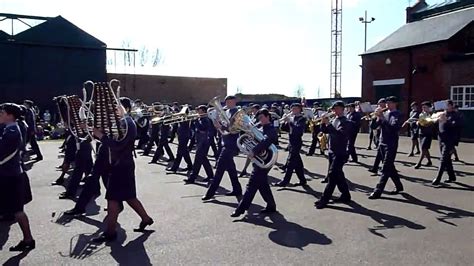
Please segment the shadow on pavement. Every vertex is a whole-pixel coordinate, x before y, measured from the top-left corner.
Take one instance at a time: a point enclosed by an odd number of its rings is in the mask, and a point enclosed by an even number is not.
[[[416,230],[422,230],[426,228],[425,226],[418,224],[407,219],[369,209],[353,201],[347,204],[350,208],[332,205],[328,205],[327,209],[328,208],[348,212],[367,216],[371,218],[376,222],[380,224],[368,229],[368,231],[377,236],[384,238],[387,238],[380,231],[384,230],[400,228],[405,227]]]
[[[332,243],[332,240],[325,235],[314,230],[289,221],[280,213],[275,213],[268,216],[270,221],[267,221],[264,216],[256,215],[258,216],[246,216],[240,220],[236,220],[233,222],[244,222],[273,229],[274,231],[270,232],[268,236],[271,241],[278,245],[290,248],[296,248],[301,250],[305,247],[311,244],[328,245]]]

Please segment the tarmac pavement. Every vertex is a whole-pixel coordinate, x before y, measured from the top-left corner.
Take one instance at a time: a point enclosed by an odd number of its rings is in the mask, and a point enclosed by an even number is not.
[[[431,150],[434,167],[413,168],[418,157],[407,157],[410,140],[401,136],[396,165],[401,175],[406,192],[394,196],[385,194],[378,200],[366,199],[379,179],[366,170],[373,164],[376,150],[366,150],[368,135],[360,134],[357,142],[360,164],[349,163],[343,168],[350,185],[353,202],[349,204],[332,204],[326,209],[318,210],[313,206],[326,185],[319,182],[327,173],[328,160],[322,156],[308,157],[302,154],[309,186],[303,187],[272,188],[279,213],[262,217],[257,213],[265,204],[258,194],[248,214],[237,219],[229,217],[237,204],[235,197],[228,197],[221,195],[232,187],[226,173],[223,178],[220,193],[214,200],[203,203],[200,198],[206,191],[205,183],[184,186],[185,173],[166,174],[166,163],[148,165],[152,157],[142,157],[138,151],[136,175],[138,197],[155,221],[147,233],[132,232],[140,222],[139,218],[127,205],[119,218],[120,227],[118,240],[109,244],[96,245],[89,240],[101,231],[105,202],[102,196],[88,206],[87,215],[72,219],[62,216],[62,212],[73,207],[73,201],[57,199],[64,188],[49,186],[60,174],[55,168],[62,161],[58,157],[59,141],[40,141],[45,160],[34,164],[29,173],[34,199],[26,208],[36,242],[36,250],[21,254],[9,252],[8,248],[20,241],[21,233],[17,224],[0,223],[0,262],[9,265],[117,265],[194,265],[198,264],[223,265],[237,264],[272,265],[472,265],[474,260],[474,144],[461,143],[458,150],[462,162],[454,162],[458,182],[434,188],[430,181],[436,176],[439,159],[438,142],[434,141]],[[282,179],[283,174],[275,167],[270,172],[272,182]],[[236,158],[237,169],[241,171],[246,159],[241,155]],[[284,163],[288,154],[280,149],[278,163]],[[385,190],[390,191],[394,186],[390,180]],[[240,178],[241,183],[244,188],[249,179]],[[286,139],[283,135],[282,146],[286,146]],[[305,140],[309,141],[310,135],[305,134]],[[295,174],[291,182],[297,183]]]

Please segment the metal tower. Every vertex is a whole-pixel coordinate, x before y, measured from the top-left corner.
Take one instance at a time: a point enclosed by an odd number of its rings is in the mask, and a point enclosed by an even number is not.
[[[331,71],[330,78],[330,98],[337,98],[341,97],[342,56],[342,0],[331,0],[331,60],[330,67]]]

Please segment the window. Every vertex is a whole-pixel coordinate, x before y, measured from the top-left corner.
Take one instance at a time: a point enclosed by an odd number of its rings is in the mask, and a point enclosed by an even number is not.
[[[452,86],[451,89],[451,100],[453,100],[454,104],[458,105],[460,108],[465,109],[474,109],[474,85],[468,85],[466,86]]]

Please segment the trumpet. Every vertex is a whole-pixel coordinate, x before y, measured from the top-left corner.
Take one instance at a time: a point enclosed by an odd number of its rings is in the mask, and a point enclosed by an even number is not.
[[[333,112],[328,112],[326,113],[321,116],[317,118],[315,118],[310,121],[311,122],[317,125],[321,124],[323,119],[328,118],[330,120],[331,120],[336,117],[336,114]]]
[[[281,124],[287,121],[292,117],[294,117],[293,113],[291,112],[289,112],[285,114],[282,116],[283,117],[279,119],[279,123]]]
[[[388,107],[384,108],[383,108],[378,111],[377,110],[368,114],[361,118],[363,120],[371,120],[375,118],[377,113],[377,112],[381,112],[382,113],[388,110]]]

